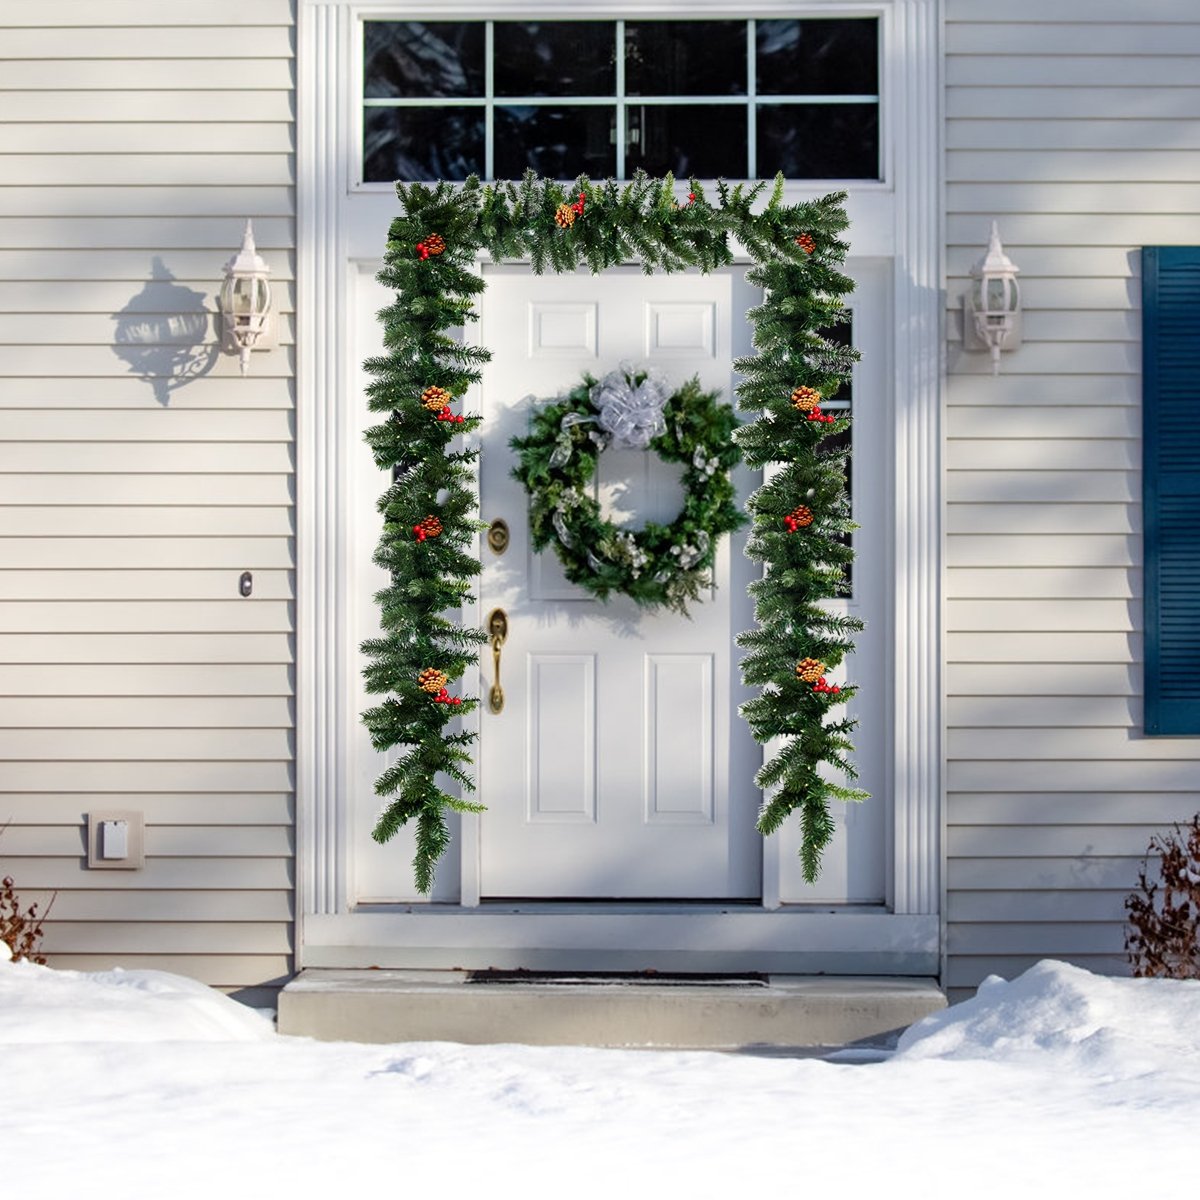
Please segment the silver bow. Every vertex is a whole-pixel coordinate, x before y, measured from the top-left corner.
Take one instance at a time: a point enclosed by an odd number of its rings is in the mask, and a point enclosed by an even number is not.
[[[632,382],[633,370],[629,364],[623,362],[619,369],[611,372],[591,389],[590,399],[598,411],[598,425],[611,438],[610,445],[614,448],[628,448],[645,449],[653,439],[666,431],[663,410],[669,395],[663,379],[650,373],[639,383]]]

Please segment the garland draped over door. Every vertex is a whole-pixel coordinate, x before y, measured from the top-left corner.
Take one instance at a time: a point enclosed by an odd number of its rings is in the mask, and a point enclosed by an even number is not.
[[[782,176],[761,211],[753,211],[766,185],[716,183],[714,201],[693,178],[686,202],[676,201],[673,177],[654,180],[639,171],[627,185],[578,178],[570,191],[529,171],[520,182],[396,185],[403,212],[392,222],[381,282],[398,294],[382,313],[385,354],[367,361],[369,407],[383,419],[365,434],[377,464],[394,479],[378,503],[384,526],[374,560],[391,579],[377,596],[382,634],[363,643],[367,690],[384,698],[362,715],[376,751],[404,751],[379,777],[374,791],[389,800],[372,835],[383,843],[410,821],[416,822],[416,887],[426,894],[449,839],[446,810],[474,811],[470,730],[446,731],[453,717],[471,711],[478,701],[453,695],[450,686],[476,661],[484,632],[460,627],[455,618],[481,568],[473,550],[480,528],[472,488],[477,447],[479,416],[454,410],[491,356],[486,348],[458,343],[450,331],[478,318],[473,303],[485,286],[476,264],[484,250],[496,261],[528,258],[535,273],[604,269],[638,259],[647,274],[695,267],[706,273],[734,262],[733,240],[754,260],[746,279],[764,290],[763,302],[749,312],[757,354],[738,361],[740,408],[755,417],[733,434],[749,467],[766,469],[765,482],[746,502],[753,523],[745,553],[763,564],[763,576],[752,585],[758,628],[741,635],[743,681],[762,690],[741,708],[755,738],[773,752],[754,780],[766,792],[758,828],[767,835],[798,812],[804,877],[813,882],[834,829],[829,800],[863,800],[867,794],[827,779],[823,766],[853,778],[849,717],[831,718],[831,710],[854,695],[853,686],[829,684],[826,675],[851,651],[860,620],[829,612],[821,602],[845,593],[852,525],[845,481],[847,451],[831,436],[849,430],[849,415],[821,412],[820,401],[837,393],[858,355],[823,333],[847,318],[842,301],[854,285],[839,269],[846,256],[844,192],[797,205],[784,205]]]

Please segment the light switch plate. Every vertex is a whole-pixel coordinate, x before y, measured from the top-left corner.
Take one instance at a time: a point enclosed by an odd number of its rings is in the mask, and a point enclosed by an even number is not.
[[[144,816],[142,812],[133,810],[106,810],[87,813],[87,835],[88,867],[92,869],[121,869],[125,870],[142,869],[144,865]],[[102,822],[121,821],[126,823],[127,849],[126,857],[117,859],[103,857]]]

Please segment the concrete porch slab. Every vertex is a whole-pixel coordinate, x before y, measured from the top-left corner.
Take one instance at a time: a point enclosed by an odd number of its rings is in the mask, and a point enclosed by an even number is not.
[[[470,972],[398,970],[305,969],[285,986],[278,1001],[278,1029],[285,1034],[356,1042],[445,1041],[475,1044],[573,1045],[683,1049],[772,1050],[888,1043],[904,1028],[948,1003],[933,979],[921,978],[772,975],[757,979],[659,981],[642,976],[619,979],[558,978],[515,982],[481,981]]]

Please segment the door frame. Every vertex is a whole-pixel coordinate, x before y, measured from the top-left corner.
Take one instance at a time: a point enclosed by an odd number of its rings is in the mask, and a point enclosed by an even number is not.
[[[297,967],[532,965],[568,969],[748,970],[937,975],[942,957],[943,686],[942,681],[942,387],[941,0],[807,1],[801,10],[815,15],[879,15],[883,25],[882,86],[886,183],[850,188],[852,254],[892,259],[893,556],[906,566],[892,597],[890,774],[893,816],[889,901],[884,909],[822,911],[765,898],[763,906],[628,906],[487,905],[464,893],[459,903],[351,908],[348,883],[351,752],[359,715],[351,709],[358,658],[347,639],[350,563],[347,484],[353,452],[343,407],[356,366],[347,347],[347,298],[358,263],[383,251],[355,244],[349,222],[350,204],[394,213],[396,201],[380,194],[350,196],[353,25],[363,14],[402,13],[411,3],[359,5],[352,0],[298,0],[297,103],[297,436],[296,631]],[[797,15],[797,6],[732,0],[693,0],[692,14]],[[476,16],[512,14],[499,0],[443,5]],[[578,0],[576,14],[613,15],[612,0]],[[624,6],[670,14],[661,2],[628,0]],[[525,0],[521,13],[554,10],[548,0]],[[789,186],[796,200],[822,191]],[[471,852],[471,831],[463,825],[464,852]]]

